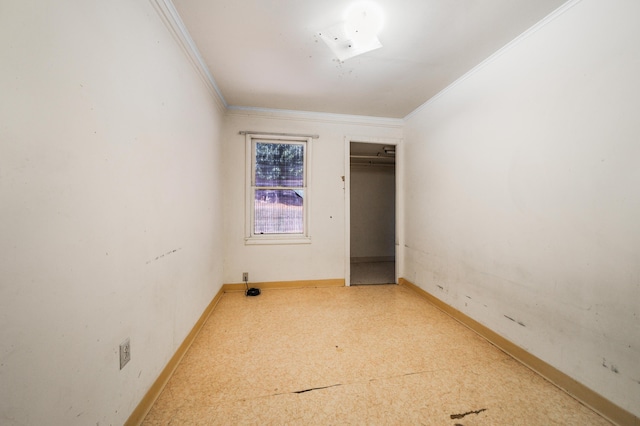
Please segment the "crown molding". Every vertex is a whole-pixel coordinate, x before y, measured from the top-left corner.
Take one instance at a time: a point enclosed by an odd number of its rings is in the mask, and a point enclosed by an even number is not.
[[[252,107],[227,106],[227,116],[240,116],[282,120],[302,120],[315,122],[341,124],[349,124],[363,126],[369,126],[393,128],[403,128],[404,124],[404,119],[400,118],[393,118],[353,115],[307,111],[287,110]]]
[[[227,110],[227,103],[217,85],[206,64],[171,0],[149,0],[165,25],[196,70],[203,81],[208,90],[215,100],[218,107],[224,112]]]
[[[405,120],[401,118],[393,118],[326,113],[306,111],[285,110],[254,107],[232,106],[227,103],[199,51],[171,0],[149,0],[165,25],[196,70],[221,111],[233,116],[250,116],[283,120],[303,120],[328,123],[353,124],[358,125],[394,128],[402,128]]]

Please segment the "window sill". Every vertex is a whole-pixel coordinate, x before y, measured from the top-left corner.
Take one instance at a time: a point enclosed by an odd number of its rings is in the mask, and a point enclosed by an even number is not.
[[[277,245],[300,244],[311,244],[311,237],[298,237],[300,236],[292,237],[272,236],[260,237],[249,237],[245,238],[245,245]]]

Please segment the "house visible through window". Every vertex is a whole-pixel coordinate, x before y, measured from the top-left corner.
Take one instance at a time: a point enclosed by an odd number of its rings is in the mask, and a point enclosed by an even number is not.
[[[262,240],[306,238],[308,234],[307,212],[308,208],[308,186],[307,171],[308,153],[310,145],[308,139],[273,139],[255,136],[248,136],[251,155],[251,182],[249,206],[250,211],[249,228],[249,239]]]

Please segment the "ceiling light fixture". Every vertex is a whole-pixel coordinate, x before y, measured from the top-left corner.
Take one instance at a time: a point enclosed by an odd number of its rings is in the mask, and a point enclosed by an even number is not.
[[[343,61],[353,57],[383,47],[377,37],[384,24],[382,9],[374,3],[366,1],[362,1],[352,4],[345,12],[342,22],[319,32],[318,35],[330,48],[339,60]]]
[[[376,5],[370,2],[359,2],[351,5],[345,12],[344,21],[345,32],[352,42],[361,47],[366,47],[379,43],[377,36],[383,26],[383,15],[381,9]]]

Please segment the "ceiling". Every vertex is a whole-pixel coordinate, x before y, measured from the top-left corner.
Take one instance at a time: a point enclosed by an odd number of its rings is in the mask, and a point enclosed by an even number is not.
[[[342,21],[343,12],[354,0],[173,0],[174,5],[211,73],[228,106],[320,112],[395,118],[404,117],[502,47],[562,5],[567,0],[374,0],[385,12],[385,24],[378,37],[384,47],[344,61],[338,60],[317,33]]]

